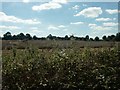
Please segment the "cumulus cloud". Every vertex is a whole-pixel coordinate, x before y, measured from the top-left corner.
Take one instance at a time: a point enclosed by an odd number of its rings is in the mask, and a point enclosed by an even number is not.
[[[61,25],[59,25],[58,28],[65,28],[67,26]]]
[[[105,11],[110,14],[115,14],[120,13],[120,11],[119,11],[116,9],[106,9]]]
[[[62,4],[66,4],[67,2],[67,0],[52,0],[51,2],[59,3]]]
[[[101,7],[90,7],[85,9],[84,9],[75,15],[73,16],[79,16],[84,15],[82,16],[93,18],[98,17],[101,13],[102,15],[102,11]]]
[[[117,26],[118,24],[119,23],[110,22],[106,22],[108,23],[103,23],[103,26],[114,27],[112,26]]]
[[[39,11],[43,10],[47,10],[60,8],[63,6],[58,3],[53,2],[49,2],[49,3],[42,4],[38,6],[34,6],[33,5],[32,10],[36,11],[40,10]]]
[[[23,0],[23,3],[29,3],[30,0]]]
[[[65,30],[67,26],[63,25],[53,26],[55,25],[49,25],[48,28],[48,30]]]
[[[59,28],[52,25],[49,25],[48,30],[59,30]]]
[[[76,25],[80,25],[85,23],[82,22],[72,22],[69,24]]]
[[[37,11],[48,10],[53,9],[57,9],[62,7],[61,3],[62,4],[66,4],[67,2],[67,0],[53,0],[47,3],[42,4],[38,6],[34,6],[33,5],[32,10]]]
[[[8,29],[11,30],[20,29],[20,27],[14,26],[0,26],[1,31],[2,30],[6,29],[4,30]]]
[[[96,21],[111,21],[113,19],[107,18],[97,18]]]
[[[18,18],[14,16],[9,16],[4,13],[5,12],[0,12],[0,22],[7,22],[18,23],[29,24],[33,25],[31,24],[41,24],[41,22],[35,19],[29,19],[23,20],[25,19]]]
[[[96,24],[90,24],[87,26],[92,27],[96,26]]]
[[[89,24],[88,26],[93,30],[112,30],[112,27],[99,26],[95,24]]]
[[[80,6],[76,5],[71,8],[74,10],[78,10],[80,8],[78,7]]]

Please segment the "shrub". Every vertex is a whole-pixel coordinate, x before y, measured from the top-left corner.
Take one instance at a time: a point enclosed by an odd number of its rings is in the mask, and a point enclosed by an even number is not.
[[[76,48],[64,49],[42,49],[32,48],[30,47],[23,50],[17,50],[13,49],[8,55],[3,55],[3,81],[2,79],[3,85],[3,90],[32,90],[30,89],[37,90],[54,90],[52,89],[58,90],[67,89],[71,90],[76,89],[76,90],[83,89],[81,90],[92,89],[107,89],[105,90],[112,89],[119,89],[120,83],[119,75],[120,69],[119,50],[116,48],[84,48],[80,49]]]

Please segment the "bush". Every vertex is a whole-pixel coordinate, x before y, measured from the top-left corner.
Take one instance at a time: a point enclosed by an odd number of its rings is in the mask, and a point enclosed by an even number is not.
[[[42,49],[32,48],[30,47],[23,50],[20,50],[14,49],[7,55],[3,55],[3,86],[3,90],[54,90],[52,89],[58,90],[67,89],[71,90],[76,89],[76,90],[83,89],[81,90],[92,89],[112,89],[119,89],[120,83],[119,75],[120,69],[119,50],[116,48],[86,48],[80,49],[76,48],[68,49]]]

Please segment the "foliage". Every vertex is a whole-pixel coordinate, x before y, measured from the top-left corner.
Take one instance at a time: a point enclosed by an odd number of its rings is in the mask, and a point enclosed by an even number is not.
[[[99,37],[95,37],[95,41],[99,41]]]
[[[120,70],[119,50],[116,48],[77,48],[77,47],[70,49],[61,49],[57,48],[49,49],[38,49],[34,47],[26,47],[28,48],[22,50],[15,49],[15,48],[9,51],[6,52],[10,54],[7,54],[3,53],[3,86],[3,90],[54,90],[60,90],[64,89],[75,90],[84,90],[88,89],[93,90],[93,89],[98,90],[96,89],[105,90],[115,90],[120,89],[120,77],[119,79],[120,73],[119,74]]]
[[[76,37],[73,35],[70,36],[66,35],[64,36],[66,37],[60,37],[52,36],[50,33],[47,37],[43,37],[39,38],[38,37],[34,35],[33,37],[29,34],[24,35],[23,33],[17,34],[19,35],[14,35],[12,36],[10,32],[8,32],[4,34],[2,39],[5,40],[33,40],[31,39],[36,40],[47,40],[45,39],[52,40],[74,40],[89,41],[101,41],[97,35],[93,40],[93,38],[89,38],[89,35],[87,35],[84,37]],[[104,41],[120,41],[120,32],[115,35],[111,35],[107,37],[108,36],[103,36],[102,39]]]

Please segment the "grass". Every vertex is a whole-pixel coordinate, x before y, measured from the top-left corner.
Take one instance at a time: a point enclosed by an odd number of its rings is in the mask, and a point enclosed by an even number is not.
[[[78,48],[89,47],[95,48],[106,47],[113,47],[118,45],[119,43],[120,45],[120,42],[108,41],[81,41],[77,40],[79,41],[75,40],[30,40],[26,41],[18,40],[2,40],[2,47],[3,51],[5,49],[9,49],[9,50],[13,48],[11,47],[16,47],[18,49],[25,49],[27,45],[28,46],[31,45],[40,49],[44,49],[59,48],[71,48],[71,45],[73,48],[73,46]]]
[[[3,56],[2,54],[3,64],[3,69],[2,73],[3,77],[3,82],[2,87],[3,85],[3,90],[60,90],[65,89],[70,90],[77,89],[75,90],[83,89],[81,90],[92,89],[96,89],[94,90],[101,89],[105,90],[114,89],[120,89],[120,80],[119,76],[120,68],[119,52],[118,48],[79,48],[75,47],[66,49],[55,48],[51,49],[40,49],[33,47],[28,47],[24,49],[18,49],[6,50],[8,51],[3,50]]]

